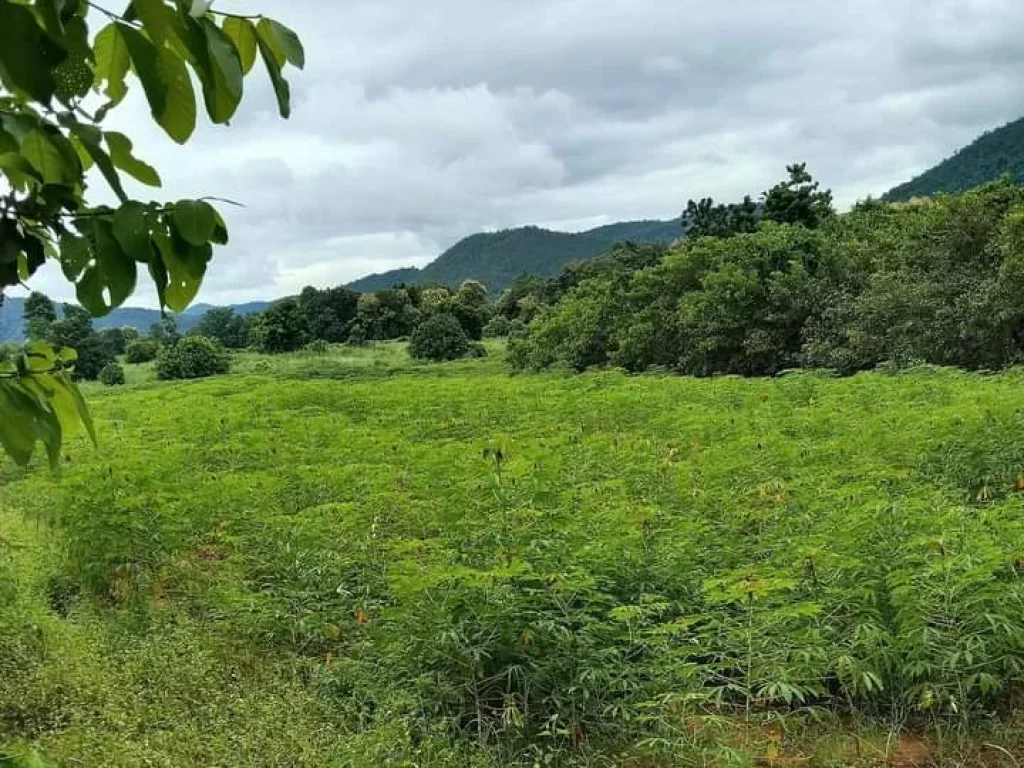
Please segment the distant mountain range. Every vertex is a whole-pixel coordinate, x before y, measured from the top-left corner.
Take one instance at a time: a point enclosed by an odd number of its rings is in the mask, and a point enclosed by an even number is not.
[[[995,130],[986,133],[951,157],[912,180],[889,191],[883,198],[887,201],[904,202],[916,197],[926,197],[941,193],[958,193],[997,179],[1007,173],[1019,183],[1024,183],[1024,117]]]
[[[475,234],[460,241],[422,269],[406,268],[368,276],[349,284],[349,288],[362,292],[375,292],[401,283],[412,284],[437,283],[454,286],[466,279],[475,279],[485,284],[492,293],[500,292],[523,273],[544,277],[556,275],[571,262],[593,258],[605,252],[617,243],[626,241],[670,243],[682,236],[680,221],[647,220],[617,223],[578,233],[557,232],[530,226],[496,232]]]
[[[98,329],[117,327],[130,327],[138,329],[142,333],[148,333],[151,326],[160,320],[161,315],[158,310],[143,308],[121,307],[105,317],[94,319],[94,327]],[[24,340],[23,323],[23,306],[26,299],[19,297],[6,297],[0,311],[0,342],[20,342]],[[210,304],[195,304],[182,314],[174,315],[182,332],[188,331],[197,324],[205,313],[215,306]],[[270,306],[271,302],[260,301],[231,306],[238,314],[254,314],[264,311]],[[58,302],[58,314],[61,306]]]

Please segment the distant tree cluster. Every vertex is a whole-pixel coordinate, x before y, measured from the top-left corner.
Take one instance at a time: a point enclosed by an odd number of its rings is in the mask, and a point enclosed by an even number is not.
[[[59,317],[55,303],[43,293],[33,292],[25,301],[23,312],[25,333],[28,341],[45,341],[60,347],[69,347],[76,350],[75,377],[84,380],[97,380],[106,366],[114,362],[117,356],[125,352],[127,341],[134,329],[111,328],[100,331],[94,329],[91,315],[85,310],[75,305],[65,304]]]
[[[1024,290],[1024,189],[1005,180],[959,196],[899,205],[867,200],[845,216],[832,213],[830,194],[821,191],[801,166],[790,167],[791,178],[765,195],[757,230],[693,237],[650,263],[633,267],[611,254],[588,264],[581,280],[565,275],[565,292],[553,281],[519,281],[497,300],[497,309],[510,322],[527,324],[510,335],[510,358],[515,367],[537,369],[560,364],[578,370],[607,364],[638,372],[656,367],[694,375],[730,374],[765,375],[800,366],[826,367],[846,374],[888,362],[902,365],[920,362],[988,370],[1024,362],[1024,307],[1019,298]]]
[[[265,353],[281,353],[307,349],[318,343],[341,343],[362,344],[372,341],[408,338],[435,316],[451,317],[469,342],[480,340],[493,311],[486,288],[476,281],[465,281],[457,290],[441,286],[399,286],[371,293],[361,294],[339,287],[323,290],[307,287],[299,296],[278,301],[262,314],[252,318],[248,339],[249,345]],[[203,333],[215,336],[209,329]]]

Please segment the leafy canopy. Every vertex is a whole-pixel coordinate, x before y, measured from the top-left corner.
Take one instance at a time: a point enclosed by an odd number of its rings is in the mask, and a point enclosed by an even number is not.
[[[227,125],[243,98],[245,80],[259,57],[272,83],[282,118],[290,115],[290,88],[282,72],[287,65],[303,68],[306,56],[296,34],[280,23],[263,17],[226,14],[190,0],[131,0],[120,15],[86,0],[0,0],[0,290],[29,280],[48,258],[59,262],[66,279],[75,285],[78,301],[93,317],[106,315],[133,294],[142,271],[154,282],[162,307],[182,312],[196,296],[216,246],[228,243],[228,231],[219,212],[205,199],[156,202],[131,199],[122,181],[124,174],[149,187],[161,186],[158,171],[134,154],[132,139],[103,125],[137,81],[154,120],[173,141],[184,145],[192,135],[198,121],[197,84],[210,121]],[[0,368],[0,445],[21,464],[29,461],[36,443],[42,439],[55,462],[63,435],[88,417],[70,379],[75,354],[34,343],[24,355]],[[118,200],[115,206],[94,204],[86,172],[95,168]]]

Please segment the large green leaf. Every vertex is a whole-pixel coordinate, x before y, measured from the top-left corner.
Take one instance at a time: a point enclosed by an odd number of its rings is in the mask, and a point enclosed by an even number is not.
[[[0,0],[0,72],[5,80],[39,102],[49,103],[56,87],[53,69],[66,57],[66,51],[37,23],[36,18],[26,6],[7,0]]]
[[[226,17],[223,23],[223,31],[232,41],[239,55],[243,74],[248,74],[253,67],[258,52],[257,35],[256,29],[250,20],[238,17]]]
[[[113,22],[104,28],[97,36],[94,44],[96,77],[100,81],[105,81],[107,85],[105,95],[115,104],[123,100],[127,92],[125,79],[131,65],[131,59],[125,39],[121,32],[122,26]]]
[[[74,282],[78,280],[93,256],[88,242],[85,238],[66,232],[61,236],[60,245],[60,261],[63,273],[68,280]]]
[[[95,317],[105,316],[113,309],[121,305],[134,290],[137,278],[136,262],[122,248],[114,235],[111,220],[96,215],[76,220],[76,227],[89,239],[93,257],[78,280],[76,294],[81,305]]]
[[[174,15],[173,11],[161,0],[131,0],[132,9],[141,21],[151,40],[159,46],[163,44],[169,35]]]
[[[300,39],[296,33],[282,24],[271,19],[265,19],[260,22],[260,28],[267,27],[267,34],[272,34],[277,42],[277,48],[289,63],[302,70],[305,64],[305,52]]]
[[[69,168],[65,157],[53,142],[41,130],[35,129],[23,138],[21,145],[21,154],[39,173],[45,183],[59,184],[75,182],[74,168]]]
[[[184,61],[174,52],[167,48],[158,48],[137,30],[126,27],[122,30],[136,72],[143,86],[153,117],[171,138],[179,143],[185,143],[194,131],[196,123],[196,108],[194,91]]]
[[[269,19],[261,19],[258,24],[257,29],[258,42],[271,53],[273,58],[279,69],[283,68],[287,61],[287,57],[275,29]]]
[[[205,18],[200,21],[208,55],[210,88],[204,82],[204,94],[208,113],[213,122],[221,124],[228,122],[235,113],[242,98],[243,90],[243,77],[242,66],[239,54],[229,38],[211,21]]]
[[[25,185],[31,181],[41,182],[42,178],[39,172],[23,155],[13,152],[0,153],[0,171],[7,176],[9,182],[17,189],[24,189]]]
[[[181,200],[175,204],[173,214],[173,221],[178,232],[185,241],[193,246],[203,246],[210,242],[213,237],[217,223],[217,215],[215,209],[209,204],[203,201],[193,200]]]
[[[151,237],[146,206],[136,201],[129,201],[119,208],[112,220],[114,236],[126,254],[137,262],[144,263],[149,263],[152,253]]]
[[[266,41],[264,35],[260,34],[258,38],[258,46],[274,88],[281,116],[286,119],[290,116],[291,109],[290,104],[290,88],[288,82],[282,77],[281,67],[274,49],[271,44]]]
[[[93,126],[75,122],[70,125],[71,132],[78,140],[95,163],[115,193],[122,202],[128,199],[116,169],[112,160],[100,144],[103,135],[101,131]]]
[[[158,237],[156,241],[166,270],[167,280],[164,296],[167,307],[176,312],[184,311],[194,299],[200,288],[209,262],[212,257],[212,247],[208,244],[201,246],[193,246],[173,231],[170,236]]]
[[[123,134],[116,132],[106,132],[105,136],[111,159],[115,166],[141,182],[150,186],[157,187],[161,186],[161,180],[159,175],[153,167],[135,157],[132,153],[133,145],[130,139]]]

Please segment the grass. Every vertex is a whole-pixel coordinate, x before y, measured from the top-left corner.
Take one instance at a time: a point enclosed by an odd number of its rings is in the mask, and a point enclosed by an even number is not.
[[[1020,372],[983,376],[936,369],[835,379],[808,373],[756,380],[594,374],[507,376],[496,345],[488,359],[437,365],[410,364],[398,343],[272,358],[242,354],[231,375],[198,382],[158,383],[148,366],[129,367],[125,389],[86,388],[100,429],[100,448],[73,440],[61,476],[6,467],[0,505],[0,742],[22,754],[36,748],[66,766],[849,765],[1015,765],[1024,755],[1018,711],[1024,676],[1024,442],[1024,391]]]

